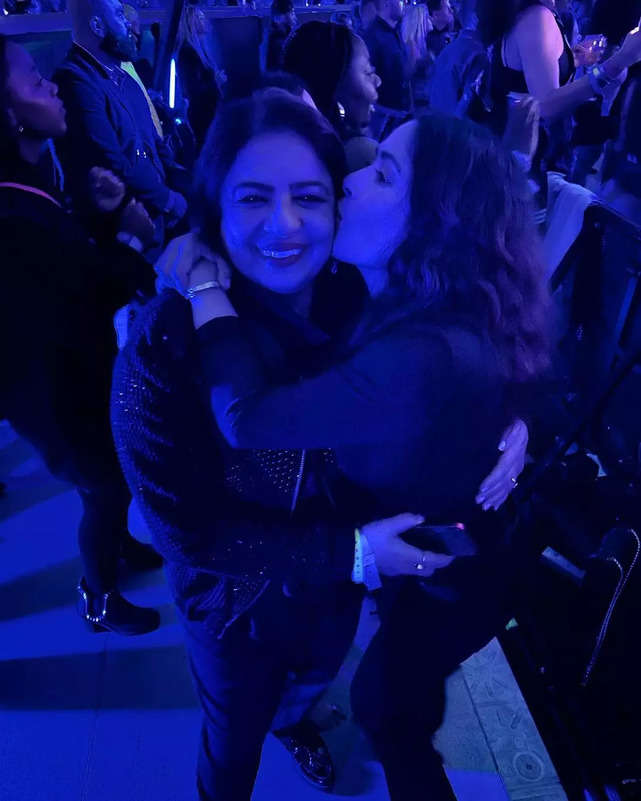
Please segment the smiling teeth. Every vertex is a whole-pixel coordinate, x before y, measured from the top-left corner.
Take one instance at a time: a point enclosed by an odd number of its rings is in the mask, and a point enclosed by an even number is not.
[[[285,259],[294,256],[300,255],[303,250],[297,249],[295,250],[280,251],[264,250],[261,251],[264,256],[268,258],[281,259]]]

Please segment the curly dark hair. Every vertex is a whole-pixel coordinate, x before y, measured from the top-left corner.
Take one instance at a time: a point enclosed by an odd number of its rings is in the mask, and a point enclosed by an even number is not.
[[[507,375],[511,380],[522,381],[535,377],[547,368],[549,360],[549,300],[539,237],[534,224],[534,211],[527,179],[514,159],[490,133],[473,123],[434,114],[428,114],[418,119],[414,147],[409,222],[405,240],[392,257],[389,266],[391,288],[427,304],[476,321],[488,331],[502,356]]]
[[[257,93],[251,98],[231,102],[221,106],[209,131],[194,173],[193,218],[196,225],[201,229],[203,238],[218,253],[225,253],[220,231],[221,218],[220,197],[222,185],[238,154],[253,137],[268,133],[286,132],[295,134],[308,143],[331,176],[336,199],[340,196],[346,171],[345,153],[339,138],[327,120],[317,111],[283,89],[270,88]]]

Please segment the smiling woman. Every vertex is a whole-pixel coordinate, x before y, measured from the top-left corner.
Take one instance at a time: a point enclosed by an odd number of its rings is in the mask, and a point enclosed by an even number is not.
[[[345,172],[345,156],[338,137],[322,117],[303,103],[293,101],[288,93],[273,88],[263,93],[264,102],[235,104],[227,107],[222,124],[213,124],[197,170],[196,215],[203,236],[214,252],[225,254],[240,273],[273,292],[286,297],[293,307],[301,310],[311,302],[311,283],[330,260],[336,221],[336,200],[340,195],[342,178]]]
[[[260,276],[264,287],[280,294],[297,295],[304,290],[311,299],[311,281],[330,258],[335,224],[335,196],[331,178],[327,169],[303,139],[291,133],[270,133],[254,137],[239,153],[223,184],[221,203],[221,231],[227,254],[237,269],[251,281]]]

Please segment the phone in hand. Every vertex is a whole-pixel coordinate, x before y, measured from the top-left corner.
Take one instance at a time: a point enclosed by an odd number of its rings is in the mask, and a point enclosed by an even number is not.
[[[407,543],[424,551],[429,551],[441,554],[445,554],[457,557],[464,556],[473,556],[478,554],[478,548],[476,543],[464,526],[460,525],[438,526],[420,525],[405,533],[402,537]]]

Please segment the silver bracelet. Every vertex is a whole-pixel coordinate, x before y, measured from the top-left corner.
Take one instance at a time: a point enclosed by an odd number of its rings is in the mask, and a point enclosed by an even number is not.
[[[195,298],[198,293],[210,289],[222,289],[221,284],[215,280],[211,280],[194,286],[187,289],[185,294],[186,294],[187,299],[192,300]]]

